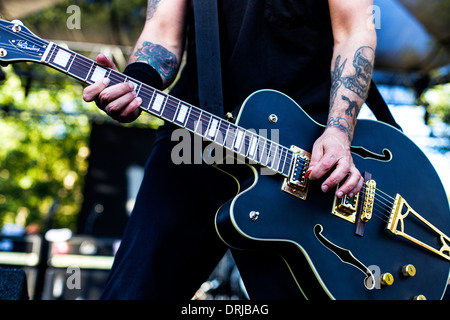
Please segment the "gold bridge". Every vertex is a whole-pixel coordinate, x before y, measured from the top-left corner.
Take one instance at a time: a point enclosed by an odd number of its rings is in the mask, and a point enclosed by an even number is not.
[[[387,229],[396,235],[403,237],[412,242],[442,257],[447,260],[450,260],[450,238],[433,225],[411,208],[405,200],[397,193],[387,226]],[[423,242],[405,232],[405,221],[408,216],[410,218],[414,217],[431,230],[438,235],[442,246],[439,249]]]

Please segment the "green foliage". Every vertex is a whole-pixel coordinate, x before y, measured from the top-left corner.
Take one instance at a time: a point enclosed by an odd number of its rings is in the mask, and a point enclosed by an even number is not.
[[[66,81],[56,82],[55,71],[48,73],[47,81],[50,89],[41,89],[42,82],[25,77],[19,78],[11,66],[5,69],[6,79],[0,87],[0,104],[3,110],[0,117],[0,224],[9,222],[25,225],[36,223],[41,225],[54,200],[60,203],[55,219],[55,226],[74,227],[76,214],[82,199],[82,187],[83,177],[87,170],[88,140],[90,129],[88,115],[80,112],[91,107],[81,102],[81,85]],[[22,65],[14,68],[19,73],[30,75],[34,72],[42,72],[42,66]]]
[[[97,109],[95,105],[83,102],[81,97],[83,88],[80,82],[73,80],[61,73],[41,65],[22,63],[2,69],[6,74],[6,79],[0,83],[0,227],[5,223],[15,223],[26,226],[32,223],[39,225],[42,229],[47,214],[54,201],[58,201],[58,208],[53,219],[53,227],[67,227],[75,230],[77,216],[83,200],[84,177],[88,167],[90,125],[91,121],[113,121]],[[154,118],[143,114],[136,123],[128,125],[142,125],[156,127],[161,123]]]
[[[440,120],[450,125],[450,83],[446,84],[440,85],[434,87],[426,91],[424,95],[424,99],[428,104],[428,108],[429,112],[438,116]]]

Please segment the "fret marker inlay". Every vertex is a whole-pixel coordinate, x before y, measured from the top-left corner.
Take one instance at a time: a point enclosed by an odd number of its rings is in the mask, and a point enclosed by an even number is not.
[[[160,110],[165,97],[163,94],[157,94],[153,103],[152,108],[154,110],[157,112],[161,111]]]
[[[53,61],[56,64],[64,68],[66,67],[68,62],[71,57],[71,54],[65,50],[59,49]]]
[[[181,105],[180,108],[180,110],[177,116],[176,120],[181,123],[184,123],[184,120],[186,116],[188,109],[188,107],[184,105]]]
[[[101,67],[97,66],[96,65],[94,72],[92,73],[91,80],[94,82],[96,82],[104,78],[107,71],[107,70]]]

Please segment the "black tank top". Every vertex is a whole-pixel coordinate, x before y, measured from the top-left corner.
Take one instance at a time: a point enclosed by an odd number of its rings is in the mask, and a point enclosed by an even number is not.
[[[237,108],[252,92],[261,89],[275,89],[287,94],[315,119],[323,123],[328,111],[330,84],[330,69],[332,54],[333,39],[327,0],[219,0],[219,17],[220,23],[224,105],[227,112]],[[198,105],[197,71],[195,49],[195,33],[191,22],[188,34],[187,61],[179,80],[172,90],[171,94],[194,105]]]

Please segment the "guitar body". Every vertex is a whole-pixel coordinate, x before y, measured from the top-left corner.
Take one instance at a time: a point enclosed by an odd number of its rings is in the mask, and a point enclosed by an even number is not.
[[[441,299],[447,286],[450,263],[450,217],[448,201],[442,185],[435,171],[426,157],[405,135],[392,127],[375,121],[361,120],[357,125],[352,149],[356,166],[368,179],[366,191],[359,193],[358,208],[373,208],[372,217],[364,224],[358,216],[351,223],[345,213],[334,214],[336,207],[333,191],[322,193],[319,181],[313,181],[304,189],[304,176],[297,176],[301,156],[303,173],[307,162],[307,154],[289,147],[293,144],[305,152],[311,151],[313,144],[324,128],[309,118],[299,106],[288,97],[276,91],[264,90],[253,93],[241,107],[236,125],[109,68],[58,45],[38,38],[18,21],[9,22],[0,19],[0,62],[7,63],[26,61],[44,64],[89,84],[106,77],[114,84],[133,81],[137,95],[142,99],[141,110],[188,130],[231,151],[235,154],[260,165],[240,164],[229,167],[237,170],[229,173],[239,182],[241,192],[233,199],[221,207],[216,216],[216,228],[223,241],[232,247],[244,250],[272,251],[278,253],[286,262],[299,289],[307,299],[410,299],[422,295],[429,299]],[[303,188],[299,194],[288,189],[295,186]],[[282,186],[289,176],[288,187]],[[368,183],[376,181],[376,188]],[[403,266],[408,266],[405,276]]]
[[[240,165],[246,168],[237,179],[249,186],[218,211],[216,219],[216,228],[223,241],[232,247],[244,250],[274,251],[284,259],[301,291],[307,299],[398,299],[409,300],[421,294],[428,299],[441,299],[446,289],[450,264],[448,260],[387,230],[386,226],[394,196],[399,193],[414,210],[446,235],[450,233],[450,217],[448,201],[442,185],[434,169],[420,149],[398,130],[390,126],[376,121],[359,120],[353,143],[355,152],[353,156],[357,169],[371,173],[377,187],[376,195],[381,198],[381,203],[375,203],[372,218],[366,223],[363,236],[355,235],[355,224],[332,214],[334,192],[323,193],[320,188],[321,181],[311,181],[306,199],[299,199],[281,189],[284,176],[264,174],[257,165]],[[252,94],[242,106],[237,121],[240,127],[257,129],[279,129],[279,144],[286,146],[294,145],[305,150],[312,150],[313,144],[324,128],[315,122],[291,99],[276,91],[264,90]],[[412,218],[405,223],[407,232],[439,249],[442,245],[438,235]],[[412,264],[417,272],[413,277],[402,276],[401,267]],[[393,285],[383,285],[379,280],[383,273],[390,273],[394,279]],[[279,118],[275,124],[267,120],[273,113]],[[373,276],[370,283],[365,267],[370,269]],[[252,211],[260,213],[255,220],[249,217]]]

